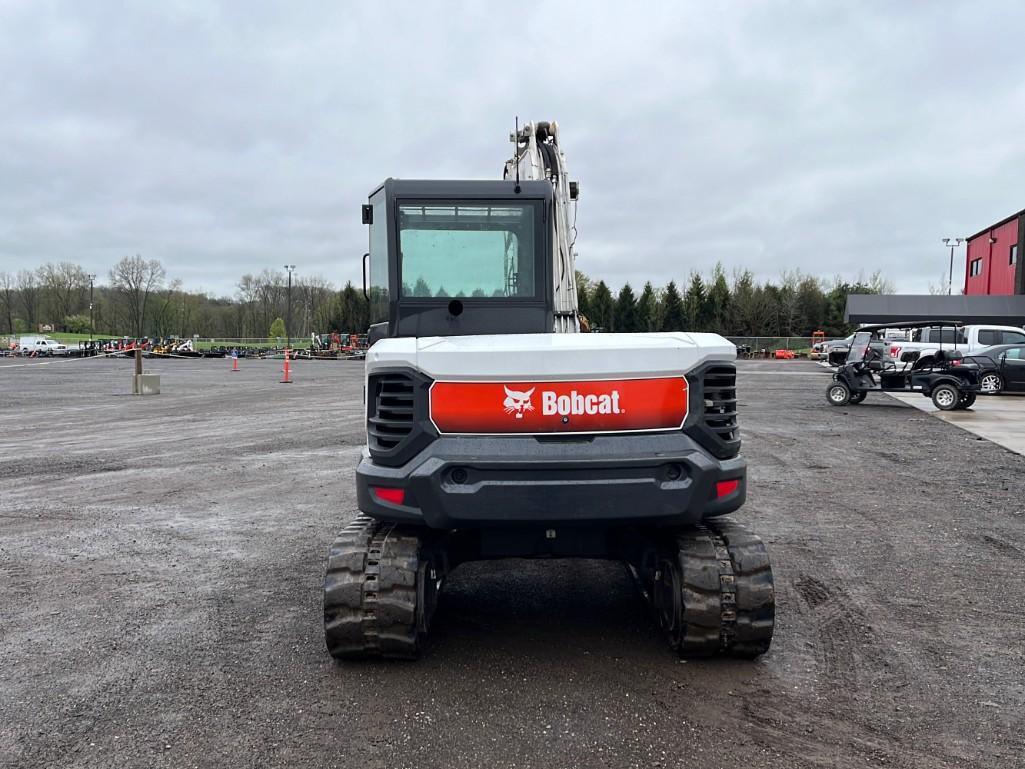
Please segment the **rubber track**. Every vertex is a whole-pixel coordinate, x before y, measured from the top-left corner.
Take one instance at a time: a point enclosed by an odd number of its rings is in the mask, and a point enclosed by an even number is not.
[[[770,560],[761,539],[741,525],[727,520],[716,520],[679,535],[677,539],[683,603],[682,632],[675,645],[683,657],[703,657],[724,654],[742,658],[754,658],[766,652],[770,646],[774,624],[774,591]]]
[[[324,619],[326,644],[331,655],[337,659],[353,659],[375,657],[410,659],[418,655],[420,638],[417,609],[417,580],[420,538],[394,524],[378,522],[361,514],[345,527],[331,546],[324,585]]]
[[[736,614],[735,635],[729,651],[736,657],[753,658],[769,650],[774,629],[775,607],[774,583],[769,556],[762,539],[743,526],[730,520],[719,520],[709,524],[727,546],[736,579]]]

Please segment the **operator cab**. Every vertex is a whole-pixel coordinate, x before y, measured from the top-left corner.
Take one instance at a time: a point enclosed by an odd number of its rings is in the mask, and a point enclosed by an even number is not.
[[[369,225],[369,252],[364,257],[364,290],[370,305],[369,344],[383,338],[493,334],[544,333],[553,331],[554,308],[551,254],[553,189],[548,181],[434,181],[389,179],[370,195],[368,204],[363,206],[363,223]]]

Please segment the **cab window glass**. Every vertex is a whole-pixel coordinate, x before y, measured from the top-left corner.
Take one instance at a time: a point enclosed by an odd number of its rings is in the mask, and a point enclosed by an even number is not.
[[[432,201],[428,203],[404,203],[399,206],[398,227],[403,297],[433,298],[446,297],[497,298],[535,297],[539,289],[534,274],[536,229],[534,204],[513,202],[492,204],[469,201]]]
[[[928,343],[945,344],[965,343],[965,338],[963,329],[948,328],[929,328],[923,336],[923,341]]]

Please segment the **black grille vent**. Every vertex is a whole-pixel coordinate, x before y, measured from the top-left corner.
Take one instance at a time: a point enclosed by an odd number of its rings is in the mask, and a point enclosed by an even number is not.
[[[740,439],[737,415],[736,376],[735,368],[731,366],[714,366],[705,370],[703,378],[703,388],[704,408],[703,421],[705,426],[717,439],[734,452],[739,450]]]
[[[373,378],[374,401],[372,414],[368,417],[368,433],[371,448],[380,451],[388,451],[394,448],[414,430],[414,381],[408,376],[401,374],[388,374]]]

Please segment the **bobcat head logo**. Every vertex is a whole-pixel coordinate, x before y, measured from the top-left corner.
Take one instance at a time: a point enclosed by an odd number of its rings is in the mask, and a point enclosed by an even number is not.
[[[504,411],[510,414],[515,413],[516,419],[522,419],[525,411],[533,411],[534,409],[530,399],[536,388],[532,388],[525,392],[520,392],[511,390],[506,386],[504,388],[507,396],[503,403]]]

